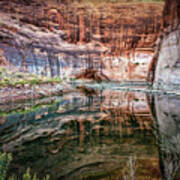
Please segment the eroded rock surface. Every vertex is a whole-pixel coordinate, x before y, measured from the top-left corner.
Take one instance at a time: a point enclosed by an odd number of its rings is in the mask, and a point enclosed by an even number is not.
[[[157,38],[160,27],[161,14],[163,7],[163,3],[120,4],[116,3],[98,4],[59,1],[47,1],[45,2],[40,0],[21,3],[17,1],[6,1],[4,0],[0,2],[1,10],[1,25],[0,38],[1,36],[0,46],[5,52],[5,56],[10,63],[17,66],[22,70],[49,76],[73,77],[87,69],[94,69],[103,72],[108,78],[116,81],[133,79],[138,80],[145,80],[147,75],[147,71],[153,51],[154,44]]]
[[[159,53],[157,66],[156,70],[155,81],[155,87],[166,88],[171,89],[175,89],[173,88],[179,89],[180,81],[180,26],[173,30],[163,37],[161,44],[160,52]]]
[[[155,59],[157,65],[155,69],[156,69],[155,76],[154,86],[157,88],[174,89],[174,88],[179,90],[180,88],[180,1],[178,0],[171,0],[173,1],[166,0],[165,6],[163,14],[163,29],[164,27],[158,46],[157,56]]]

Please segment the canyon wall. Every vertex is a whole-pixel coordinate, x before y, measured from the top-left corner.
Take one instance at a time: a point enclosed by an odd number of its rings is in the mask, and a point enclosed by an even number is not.
[[[131,3],[127,4],[117,3],[80,3],[76,1],[72,2],[62,1],[50,1],[44,2],[40,0],[36,1],[30,1],[23,4],[14,0],[12,1],[1,1],[0,6],[2,7],[1,12],[0,48],[4,50],[5,56],[10,63],[24,71],[50,76],[60,76],[61,78],[76,77],[80,74],[88,69],[92,69],[101,73],[108,77],[108,79],[117,81],[124,80],[146,80],[148,68],[149,67],[155,44],[161,25],[161,16],[163,7],[163,3]]]
[[[157,54],[157,64],[156,68],[154,85],[156,88],[175,89],[173,88],[179,89],[180,81],[180,1],[178,0],[170,0],[172,1],[167,0],[165,4],[165,6],[163,14],[163,31],[160,37]]]

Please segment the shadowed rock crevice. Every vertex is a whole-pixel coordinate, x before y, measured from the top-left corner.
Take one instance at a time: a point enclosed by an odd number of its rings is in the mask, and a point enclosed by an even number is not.
[[[92,69],[87,69],[86,71],[81,73],[76,76],[77,79],[89,79],[94,80],[99,82],[104,81],[110,81],[110,79],[102,72]]]

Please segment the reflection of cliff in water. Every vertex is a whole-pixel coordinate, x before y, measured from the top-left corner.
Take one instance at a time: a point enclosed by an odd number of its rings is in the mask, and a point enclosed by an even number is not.
[[[180,108],[180,98],[175,97],[157,96],[153,99],[155,99],[156,122],[157,134],[157,135],[160,151],[160,162],[162,170],[162,173],[163,179],[171,180],[180,178],[180,126],[180,116],[179,112]]]
[[[160,135],[164,127],[159,123],[158,130],[158,142],[163,145],[158,149],[156,145],[156,140],[152,126],[153,124],[153,118],[146,99],[146,95],[141,93],[122,92],[106,90],[96,95],[88,97],[78,93],[64,96],[56,103],[50,106],[43,107],[33,112],[10,114],[6,117],[3,117],[4,121],[0,127],[0,140],[1,150],[8,152],[12,152],[14,159],[8,174],[15,174],[19,175],[23,173],[27,167],[31,167],[32,171],[41,176],[45,174],[50,174],[53,179],[133,179],[144,179],[145,176],[149,179],[162,179],[159,166],[159,154],[161,159],[160,163],[164,179],[169,176],[173,177],[172,172],[166,170],[170,163],[168,157],[173,157],[173,163],[178,163],[178,148],[175,152],[167,143],[168,149],[162,143],[162,139]],[[155,103],[157,108],[163,99],[156,97]],[[179,165],[173,164],[173,171]],[[158,121],[159,122],[159,113],[156,109]],[[172,135],[170,132],[169,137]]]

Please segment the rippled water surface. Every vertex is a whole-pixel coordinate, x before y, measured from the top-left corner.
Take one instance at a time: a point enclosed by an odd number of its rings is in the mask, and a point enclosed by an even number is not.
[[[84,91],[65,95],[61,97],[54,97],[33,101],[34,100],[21,103],[12,103],[4,105],[0,105],[0,150],[4,152],[11,152],[13,156],[13,160],[10,165],[8,176],[14,174],[19,177],[25,172],[28,167],[31,168],[32,173],[36,173],[40,178],[49,173],[52,180],[62,179],[93,180],[99,179],[104,180],[150,180],[155,179],[180,180],[180,174],[179,170],[180,164],[180,97],[170,97],[159,95],[155,96],[142,93],[128,92],[124,92],[107,89],[99,92],[94,91],[90,92]]]

